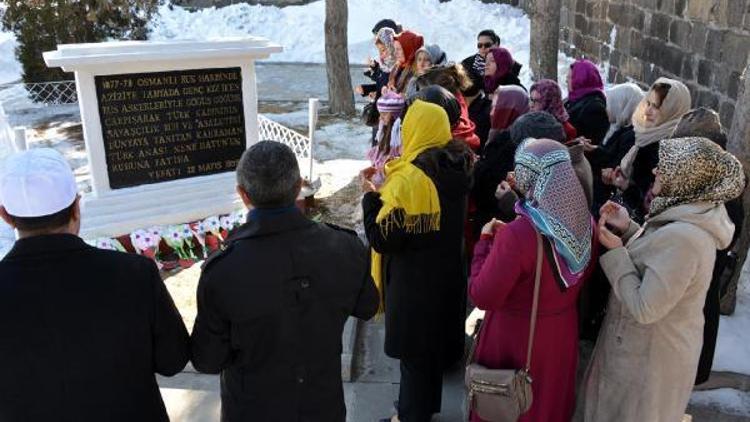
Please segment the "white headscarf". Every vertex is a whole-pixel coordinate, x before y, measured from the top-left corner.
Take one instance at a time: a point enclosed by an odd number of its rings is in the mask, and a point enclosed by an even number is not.
[[[636,83],[624,83],[612,87],[605,91],[607,102],[607,113],[615,119],[611,125],[602,143],[603,145],[607,144],[613,134],[620,129],[632,125],[632,116],[645,95],[642,89]]]

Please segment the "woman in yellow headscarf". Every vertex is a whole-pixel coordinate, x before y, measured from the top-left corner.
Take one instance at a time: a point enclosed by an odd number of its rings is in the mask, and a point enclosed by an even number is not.
[[[463,228],[466,212],[466,200],[470,185],[470,153],[462,142],[453,140],[447,114],[440,106],[417,99],[407,111],[402,128],[402,156],[386,165],[386,181],[377,193],[366,178],[362,181],[365,192],[363,200],[364,223],[367,237],[373,250],[372,273],[383,299],[386,326],[385,351],[388,356],[401,360],[401,379],[397,416],[406,421],[429,421],[432,414],[440,412],[443,368],[454,362],[463,354],[465,305],[466,299],[466,275],[463,252]]]

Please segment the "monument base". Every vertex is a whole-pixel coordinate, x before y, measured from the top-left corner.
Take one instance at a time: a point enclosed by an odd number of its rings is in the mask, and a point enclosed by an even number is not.
[[[236,178],[234,171],[218,174],[114,190],[98,195],[89,194],[82,197],[82,226],[80,236],[85,239],[95,239],[101,237],[115,237],[153,226],[192,222],[214,215],[228,214],[244,206],[235,190]]]

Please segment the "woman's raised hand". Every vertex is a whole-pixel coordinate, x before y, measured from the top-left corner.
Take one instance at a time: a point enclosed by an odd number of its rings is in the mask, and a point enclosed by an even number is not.
[[[360,177],[362,191],[365,193],[370,192],[374,192],[378,190],[371,180],[376,171],[375,167],[369,167],[362,170],[359,175]]]
[[[619,233],[624,233],[628,228],[630,224],[630,218],[627,209],[621,205],[612,201],[608,201],[600,208],[600,226],[602,222],[607,226]]]
[[[599,236],[599,240],[602,245],[608,249],[612,250],[623,246],[623,243],[620,237],[611,232],[607,227],[607,225],[604,214],[600,218],[598,225]]]
[[[496,232],[500,230],[506,226],[506,223],[503,222],[494,218],[484,225],[481,231],[481,234],[484,235],[494,236]]]

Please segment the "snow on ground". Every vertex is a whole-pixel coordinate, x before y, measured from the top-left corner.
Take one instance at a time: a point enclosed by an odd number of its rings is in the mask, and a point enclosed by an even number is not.
[[[750,417],[750,392],[744,392],[733,389],[725,388],[721,389],[695,392],[691,395],[690,404],[697,407],[715,409],[721,413],[739,416]]]
[[[323,126],[316,130],[314,137],[314,155],[315,159],[323,161],[341,159],[350,159],[361,160],[365,159],[366,154],[370,147],[371,128],[362,124],[358,119],[341,121]]]
[[[712,370],[734,372],[750,375],[750,337],[748,329],[750,325],[750,258],[745,263],[741,282],[738,288],[737,297],[737,304],[735,312],[732,316],[722,316],[719,326],[718,341]]]
[[[476,52],[476,34],[483,29],[493,29],[500,35],[502,45],[510,50],[517,61],[524,65],[520,79],[528,86],[530,82],[529,57],[530,21],[522,10],[507,5],[487,4],[477,0],[454,0],[443,3],[436,0],[349,0],[348,42],[350,63],[365,63],[368,57],[377,57],[371,29],[377,21],[383,18],[391,18],[401,22],[403,26],[421,33],[428,44],[436,43],[447,52],[449,60],[457,62]],[[270,61],[323,63],[325,59],[324,42],[324,0],[305,5],[283,7],[237,4],[221,8],[209,8],[191,12],[181,7],[166,5],[161,7],[159,16],[150,24],[152,40],[182,39],[208,39],[252,35],[265,37],[284,46],[284,52],[271,56]],[[564,69],[571,61],[561,54],[560,68]]]

